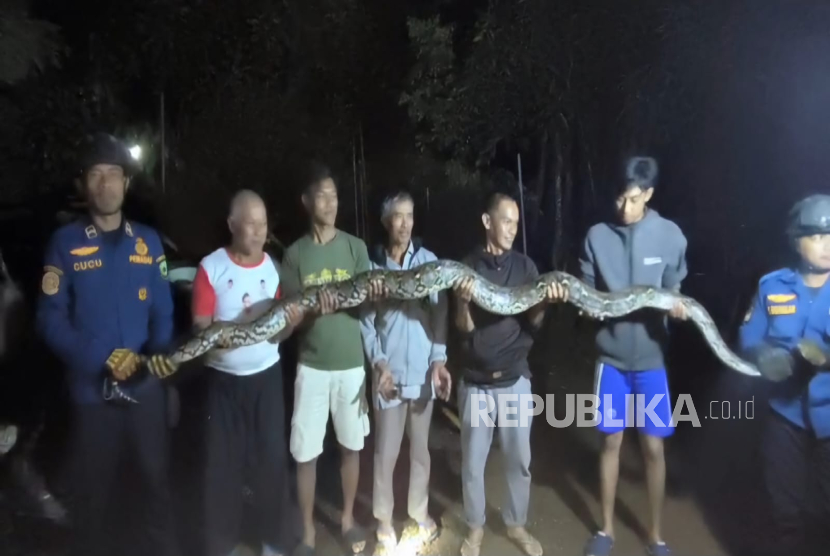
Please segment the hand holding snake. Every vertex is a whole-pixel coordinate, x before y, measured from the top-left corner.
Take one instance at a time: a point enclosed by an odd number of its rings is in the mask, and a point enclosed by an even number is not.
[[[310,312],[329,314],[334,311],[356,307],[368,299],[382,297],[404,300],[420,299],[447,289],[455,289],[456,294],[489,312],[502,315],[513,315],[522,313],[548,299],[560,297],[578,308],[583,315],[600,320],[618,318],[643,309],[653,309],[685,317],[697,327],[716,356],[729,367],[747,376],[760,376],[758,369],[752,364],[738,357],[727,345],[721,336],[715,323],[705,308],[693,299],[671,290],[640,286],[617,292],[600,292],[568,273],[556,271],[542,275],[530,283],[515,287],[500,287],[487,280],[466,265],[452,260],[437,260],[406,271],[370,270],[347,280],[307,288],[295,295],[276,302],[268,312],[252,322],[241,324],[216,323],[196,334],[172,352],[162,357],[165,361],[162,368],[169,371],[165,376],[172,374],[182,363],[195,359],[215,348],[231,348],[253,345],[273,338],[288,325],[287,307],[294,303],[305,316]],[[158,369],[159,355],[142,359],[153,362]],[[682,312],[677,309],[678,304],[683,306]]]

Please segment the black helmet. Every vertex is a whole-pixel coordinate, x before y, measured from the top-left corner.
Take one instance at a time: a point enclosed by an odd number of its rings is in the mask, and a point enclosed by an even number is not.
[[[801,200],[794,205],[789,214],[787,233],[793,239],[815,234],[830,234],[830,195],[816,194]]]
[[[85,173],[90,168],[98,164],[109,164],[123,167],[125,175],[130,176],[138,172],[138,165],[131,155],[128,149],[123,143],[113,136],[105,133],[96,133],[86,137],[81,147],[80,166],[81,173]]]
[[[639,187],[644,190],[653,188],[655,184],[658,173],[658,165],[655,159],[651,157],[637,156],[633,156],[626,159],[624,173],[624,189],[628,189],[632,187]]]

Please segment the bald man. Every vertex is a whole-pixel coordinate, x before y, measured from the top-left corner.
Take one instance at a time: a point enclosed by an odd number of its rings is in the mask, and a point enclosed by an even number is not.
[[[284,433],[284,403],[279,343],[290,335],[299,320],[300,313],[296,306],[289,306],[289,327],[276,337],[255,345],[227,350],[215,350],[206,354],[204,363],[209,377],[208,395],[207,436],[205,552],[208,556],[225,556],[233,553],[239,540],[243,510],[243,489],[248,486],[253,491],[254,517],[262,546],[262,556],[286,554],[289,499],[287,487],[287,457]],[[192,309],[194,326],[198,331],[215,322],[250,322],[265,313],[280,296],[280,277],[272,259],[263,250],[268,230],[267,213],[263,200],[255,192],[244,190],[236,194],[231,203],[228,223],[232,236],[231,245],[216,250],[201,261],[194,283]]]

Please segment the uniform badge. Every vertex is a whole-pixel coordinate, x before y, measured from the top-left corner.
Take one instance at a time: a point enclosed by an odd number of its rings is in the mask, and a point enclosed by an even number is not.
[[[88,246],[86,247],[82,247],[71,250],[69,254],[76,256],[88,256],[98,252],[99,248],[98,246]]]
[[[146,256],[149,250],[146,244],[143,239],[139,237],[136,242],[135,249],[136,253],[141,256]]]
[[[145,301],[147,298],[147,292],[146,288],[140,288],[138,294],[138,296],[141,301]]]
[[[45,272],[42,279],[42,289],[43,293],[50,296],[54,295],[59,292],[60,277],[61,271],[55,267],[48,266],[44,268]]]
[[[773,303],[786,303],[794,300],[798,297],[794,294],[770,294],[766,296],[768,300]]]

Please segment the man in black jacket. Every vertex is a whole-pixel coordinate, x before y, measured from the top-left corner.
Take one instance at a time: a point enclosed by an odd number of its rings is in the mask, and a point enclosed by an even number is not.
[[[472,279],[467,279],[454,288],[457,301],[454,322],[463,337],[461,356],[462,379],[458,391],[462,425],[462,477],[465,517],[470,529],[461,550],[462,556],[479,556],[485,519],[484,471],[492,440],[494,428],[498,427],[500,444],[504,456],[508,496],[503,505],[503,518],[508,529],[508,535],[529,556],[542,556],[542,545],[525,529],[531,482],[530,470],[530,421],[520,418],[528,412],[517,409],[520,404],[530,404],[531,388],[528,355],[533,343],[532,332],[539,329],[543,320],[546,303],[541,303],[521,315],[501,316],[489,313],[471,303],[474,284]],[[490,197],[482,219],[486,232],[485,245],[476,249],[463,261],[482,276],[497,285],[511,287],[526,284],[539,276],[536,266],[527,256],[512,250],[520,217],[517,202],[508,196],[497,193]],[[549,302],[566,299],[565,288],[557,283],[548,287],[546,298]],[[508,401],[507,396],[514,396],[519,401]],[[513,411],[504,411],[512,405]]]

